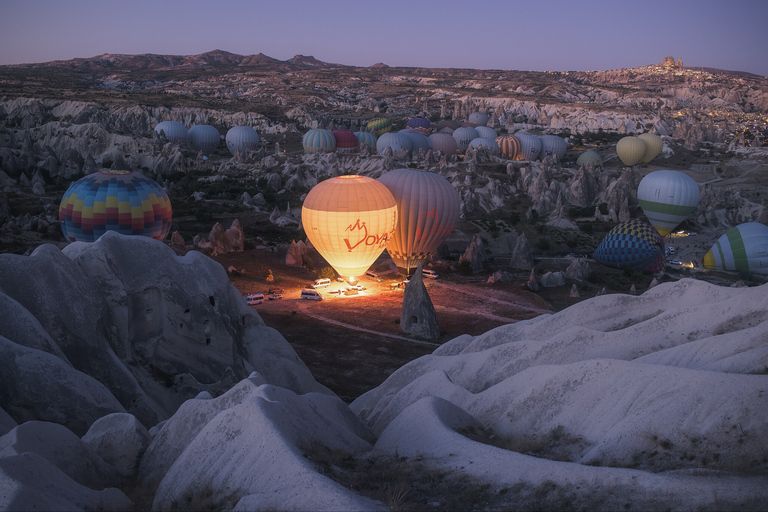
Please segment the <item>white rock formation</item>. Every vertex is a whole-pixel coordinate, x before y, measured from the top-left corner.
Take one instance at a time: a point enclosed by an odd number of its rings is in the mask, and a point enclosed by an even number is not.
[[[96,421],[82,438],[83,442],[102,458],[106,462],[112,466],[124,477],[129,477],[138,470],[138,462],[151,441],[151,437],[146,429],[135,416],[125,413],[114,413],[105,416]]]

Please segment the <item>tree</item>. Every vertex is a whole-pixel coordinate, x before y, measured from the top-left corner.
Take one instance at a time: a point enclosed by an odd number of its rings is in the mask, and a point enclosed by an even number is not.
[[[318,279],[322,279],[326,278],[332,280],[336,278],[336,274],[335,269],[334,271],[332,267],[323,267],[319,272],[317,277]]]

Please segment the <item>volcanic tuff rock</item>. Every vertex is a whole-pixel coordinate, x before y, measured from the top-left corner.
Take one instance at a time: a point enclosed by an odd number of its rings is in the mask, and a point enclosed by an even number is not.
[[[14,376],[0,392],[1,406],[17,421],[41,419],[63,423],[82,435],[97,418],[112,412],[130,412],[149,427],[168,417],[183,400],[205,390],[221,392],[257,368],[271,382],[299,391],[329,392],[317,384],[285,340],[272,329],[268,329],[230,283],[222,267],[196,251],[180,257],[161,242],[144,237],[128,237],[110,231],[92,244],[73,242],[62,251],[50,245],[42,245],[28,257],[9,254],[0,254],[0,299],[7,307],[0,308],[0,346],[6,355],[0,359],[4,375]]]
[[[424,340],[433,340],[439,338],[440,332],[436,312],[423,281],[422,270],[422,264],[421,262],[405,287],[400,319],[400,325],[403,332]]]
[[[474,234],[469,245],[462,256],[461,256],[459,261],[462,262],[466,261],[469,262],[471,272],[474,274],[481,272],[486,259],[486,255],[484,245],[481,237],[477,234]]]

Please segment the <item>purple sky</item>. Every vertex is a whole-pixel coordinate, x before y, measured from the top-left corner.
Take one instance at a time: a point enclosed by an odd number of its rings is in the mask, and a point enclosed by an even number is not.
[[[326,62],[365,66],[380,62],[395,66],[456,67],[514,70],[593,70],[627,68],[659,63],[667,55],[683,59],[686,66],[703,66],[768,75],[768,0],[582,0],[436,0],[341,1],[337,0],[231,0],[224,2],[189,0],[0,0],[0,64],[13,64],[95,56],[104,53],[192,55],[215,49],[246,55],[260,52],[283,61],[297,54],[311,55]]]

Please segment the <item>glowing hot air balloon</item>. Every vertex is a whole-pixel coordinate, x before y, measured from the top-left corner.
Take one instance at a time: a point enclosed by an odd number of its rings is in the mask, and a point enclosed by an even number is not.
[[[664,268],[663,245],[663,239],[652,226],[641,220],[636,219],[618,224],[610,231],[599,245],[593,256],[595,260],[604,265],[617,268],[626,268],[639,270],[648,269],[655,273],[660,271]]]
[[[647,148],[645,142],[637,137],[630,136],[621,138],[616,146],[616,151],[623,164],[630,167],[638,164],[641,160]]]
[[[452,231],[459,217],[461,201],[458,193],[446,179],[435,173],[410,169],[396,169],[385,174],[378,180],[390,190],[398,205],[398,220],[394,235],[387,246],[387,250],[399,270],[405,275],[411,275],[418,265],[428,257]]]
[[[666,236],[695,210],[698,204],[700,195],[698,184],[687,175],[678,171],[660,170],[648,174],[641,181],[638,187],[638,200],[646,216],[662,237]]]
[[[730,229],[716,241],[712,248],[707,252],[702,261],[703,266],[708,268],[758,273],[759,274],[768,275],[768,226],[755,222],[750,222],[738,225]]]
[[[302,223],[306,234],[311,243],[336,271],[351,284],[364,273],[382,252],[392,238],[397,221],[397,203],[388,188],[374,179],[362,176],[354,175],[337,177],[320,182],[309,191],[302,207]]]
[[[641,162],[646,165],[657,156],[659,155],[663,147],[663,141],[659,136],[649,133],[645,133],[638,136],[638,138],[644,141],[646,145],[646,150],[641,158]]]

